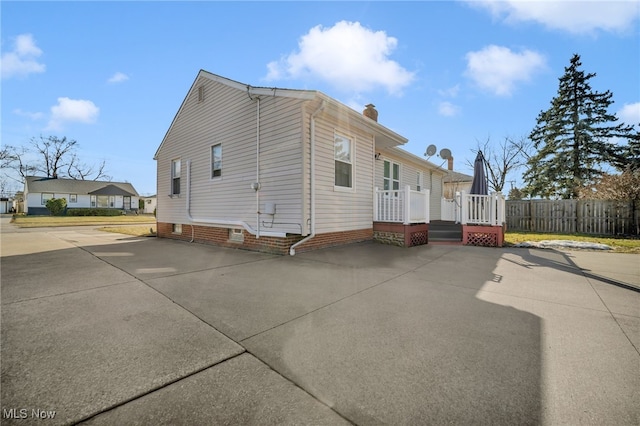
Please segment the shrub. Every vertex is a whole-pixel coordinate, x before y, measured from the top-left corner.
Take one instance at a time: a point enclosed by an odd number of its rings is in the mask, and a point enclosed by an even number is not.
[[[55,216],[59,216],[64,214],[67,204],[66,198],[52,198],[46,201],[46,207],[49,211],[51,215]]]
[[[92,208],[75,208],[67,210],[67,215],[72,216],[119,216],[123,214],[121,210],[108,209]]]

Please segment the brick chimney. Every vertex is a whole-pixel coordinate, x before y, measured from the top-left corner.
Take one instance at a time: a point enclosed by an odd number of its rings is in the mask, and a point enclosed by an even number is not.
[[[448,160],[448,170],[453,171],[454,165],[454,159],[453,157],[449,157]]]
[[[365,110],[363,111],[363,115],[377,122],[378,116],[378,112],[375,108],[375,105],[371,104],[369,104],[365,106]]]

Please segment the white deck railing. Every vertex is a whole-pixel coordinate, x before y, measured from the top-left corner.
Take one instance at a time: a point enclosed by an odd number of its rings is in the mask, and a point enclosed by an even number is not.
[[[429,223],[429,190],[417,191],[411,190],[408,185],[402,190],[381,190],[376,187],[374,193],[374,221],[385,222],[397,222],[405,224],[418,223]]]
[[[459,222],[462,224],[478,224],[494,226],[502,226],[505,221],[505,199],[501,193],[495,193],[488,195],[467,194],[464,192],[455,194],[458,198],[460,207],[459,210]]]

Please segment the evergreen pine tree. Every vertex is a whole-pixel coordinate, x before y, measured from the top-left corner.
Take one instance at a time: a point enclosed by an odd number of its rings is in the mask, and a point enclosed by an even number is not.
[[[591,185],[603,174],[602,166],[608,163],[613,163],[620,157],[612,138],[617,137],[629,138],[633,128],[622,123],[616,125],[617,117],[607,112],[608,107],[613,103],[611,91],[600,93],[592,91],[589,80],[597,75],[593,73],[586,74],[581,68],[580,55],[574,54],[563,76],[559,78],[559,88],[557,96],[551,101],[551,106],[548,110],[540,112],[535,127],[529,136],[536,152],[527,162],[527,170],[523,176],[526,186],[525,191],[528,195],[549,198],[577,198],[581,189]]]

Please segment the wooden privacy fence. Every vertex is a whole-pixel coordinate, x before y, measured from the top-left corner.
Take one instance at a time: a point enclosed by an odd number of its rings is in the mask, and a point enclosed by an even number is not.
[[[511,231],[527,231],[557,233],[579,233],[605,235],[639,235],[640,202],[609,200],[506,200],[506,217],[507,229]]]

